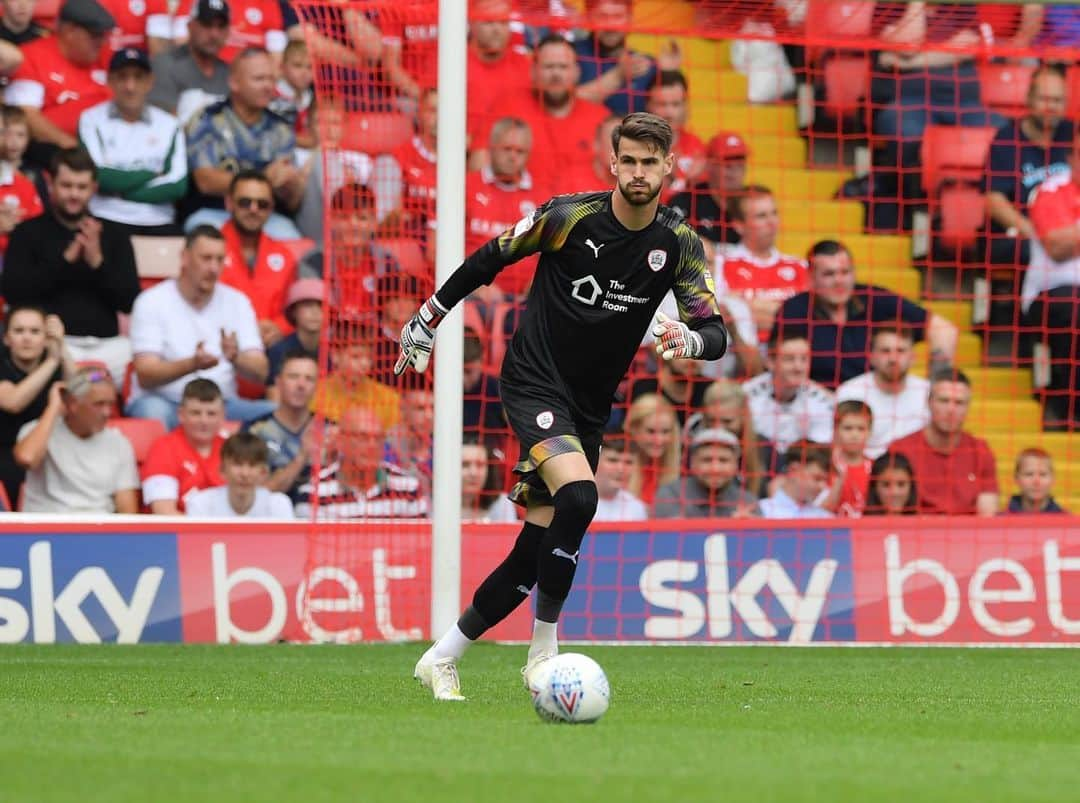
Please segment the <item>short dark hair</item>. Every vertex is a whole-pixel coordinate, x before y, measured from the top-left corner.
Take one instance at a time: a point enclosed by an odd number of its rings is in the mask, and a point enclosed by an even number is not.
[[[240,64],[244,61],[255,56],[270,56],[269,51],[262,47],[250,46],[244,48],[234,56],[230,66],[230,74],[235,74]]]
[[[929,378],[930,387],[942,382],[957,382],[965,385],[971,388],[971,382],[968,376],[961,370],[953,366],[946,365],[935,369],[931,374]]]
[[[242,431],[234,434],[227,439],[222,446],[221,453],[221,461],[224,465],[226,461],[236,464],[245,464],[268,465],[269,457],[269,452],[266,442],[251,432]]]
[[[4,318],[3,327],[3,332],[7,332],[13,317],[20,312],[32,312],[40,315],[42,319],[46,318],[48,314],[46,310],[42,307],[27,303],[12,306],[7,312]]]
[[[631,450],[630,442],[627,436],[622,432],[609,432],[603,434],[602,438],[601,449],[605,449],[622,454]]]
[[[828,446],[806,439],[802,439],[791,444],[784,452],[784,459],[785,471],[789,470],[796,465],[817,465],[826,473],[831,470],[831,454]]]
[[[296,349],[287,352],[281,360],[278,375],[280,376],[286,365],[290,362],[300,360],[309,361],[315,364],[317,369],[319,364],[318,358],[308,352]]]
[[[839,423],[844,416],[851,415],[861,415],[867,417],[872,423],[873,419],[873,412],[870,406],[864,401],[856,399],[847,399],[838,403],[835,410],[834,421]]]
[[[540,51],[544,47],[555,44],[563,45],[573,49],[573,45],[561,34],[554,32],[549,32],[538,41],[533,49],[534,55]]]
[[[236,173],[230,181],[228,188],[228,195],[232,195],[237,187],[241,182],[250,181],[258,182],[263,184],[270,190],[272,195],[273,189],[270,181],[263,171],[252,168],[245,168]]]
[[[97,167],[87,150],[81,147],[58,149],[53,155],[50,161],[50,175],[55,179],[61,167],[65,167],[74,172],[90,172],[93,179],[97,179]]]
[[[29,120],[25,110],[21,107],[12,105],[4,105],[0,107],[0,116],[5,126],[16,124],[20,124],[29,127]]]
[[[794,340],[803,340],[810,341],[809,329],[802,323],[789,323],[782,321],[777,321],[770,333],[768,344],[768,350],[771,352],[777,350],[782,343]]]
[[[674,135],[670,124],[665,120],[657,115],[647,112],[635,112],[624,117],[620,123],[612,130],[611,141],[613,151],[617,154],[619,150],[619,145],[622,138],[645,143],[658,150],[665,155],[669,153]]]
[[[482,338],[476,333],[474,329],[466,328],[463,338],[463,363],[469,363],[474,362],[482,359],[484,355],[484,346]]]
[[[745,211],[744,202],[750,198],[763,197],[774,197],[773,190],[763,185],[751,184],[732,194],[727,198],[725,211],[731,221],[745,222]]]
[[[663,70],[658,72],[654,88],[661,88],[665,87],[678,86],[682,87],[685,91],[689,92],[688,82],[683,72],[679,69]]]
[[[209,224],[200,224],[185,234],[184,245],[184,249],[190,249],[198,238],[204,238],[222,241],[224,240],[224,236],[218,228]]]
[[[374,193],[370,188],[361,183],[351,182],[342,186],[334,192],[331,198],[331,209],[335,211],[350,211],[368,209],[375,209],[376,201]]]
[[[831,239],[826,239],[815,242],[810,248],[807,253],[807,264],[811,265],[813,258],[820,256],[833,256],[843,253],[848,255],[848,257],[853,259],[851,252],[844,244],[839,241]]]
[[[223,399],[223,395],[218,385],[213,381],[203,377],[199,377],[190,381],[184,386],[181,397],[181,404],[189,400],[193,400],[203,402],[211,402]]]
[[[914,343],[914,333],[911,328],[903,324],[893,325],[875,326],[872,330],[870,340],[870,345],[872,349],[876,340],[879,335],[887,334],[891,334]]]

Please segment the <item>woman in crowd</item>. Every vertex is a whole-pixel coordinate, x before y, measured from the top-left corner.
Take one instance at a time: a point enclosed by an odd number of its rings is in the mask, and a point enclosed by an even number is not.
[[[680,476],[681,454],[681,434],[675,409],[662,397],[653,393],[646,393],[635,399],[628,409],[625,426],[625,431],[630,440],[632,450],[638,457],[637,466],[629,482],[628,490],[648,505],[652,505],[657,488],[677,480]]]
[[[874,460],[871,468],[869,488],[866,507],[862,515],[915,515],[917,511],[917,495],[916,482],[912,465],[903,454],[886,452]]]
[[[510,522],[518,521],[517,508],[500,489],[498,465],[501,457],[474,436],[466,436],[462,448],[462,517],[463,521]]]

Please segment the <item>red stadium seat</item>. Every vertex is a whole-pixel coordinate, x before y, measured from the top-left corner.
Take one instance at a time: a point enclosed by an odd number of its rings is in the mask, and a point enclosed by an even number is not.
[[[985,195],[974,186],[960,184],[943,188],[937,202],[940,218],[938,240],[945,246],[961,249],[968,249],[976,245],[980,230],[985,222]]]
[[[996,133],[996,129],[988,126],[978,127],[968,127],[929,125],[925,129],[921,145],[922,175],[922,186],[928,194],[933,195],[944,181],[980,182],[985,171],[990,144]]]
[[[429,266],[419,243],[415,239],[404,237],[398,238],[380,238],[375,240],[373,244],[375,248],[381,249],[390,255],[398,264],[399,269],[403,272],[419,276],[430,278],[433,272],[433,268]]]
[[[978,70],[982,103],[990,109],[1009,116],[1023,116],[1027,110],[1027,95],[1032,76],[1035,70],[1035,66],[997,63],[979,64]]]
[[[36,0],[31,19],[53,30],[60,11],[62,0]]]
[[[846,116],[858,112],[869,93],[871,76],[870,60],[866,57],[836,56],[827,60],[824,67],[825,100],[824,107],[827,112],[836,116]]]
[[[357,113],[349,114],[348,123],[340,147],[346,150],[352,150],[374,155],[391,152],[411,137],[414,130],[412,121],[405,113],[381,112]]]
[[[126,437],[133,447],[137,462],[140,466],[145,460],[153,443],[167,432],[164,426],[158,419],[126,418],[113,418],[108,421],[108,426],[116,428]]]
[[[137,273],[141,280],[149,280],[153,284],[163,279],[179,276],[180,254],[184,246],[184,237],[158,237],[135,235],[130,238],[135,258]]]
[[[864,40],[870,35],[874,14],[874,3],[863,0],[809,0],[806,16],[807,39],[811,41],[830,40]]]

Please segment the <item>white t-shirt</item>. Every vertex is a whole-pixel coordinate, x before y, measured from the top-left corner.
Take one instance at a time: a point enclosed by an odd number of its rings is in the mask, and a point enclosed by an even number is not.
[[[776,400],[772,372],[766,372],[744,382],[743,387],[748,399],[755,431],[775,444],[778,451],[782,452],[799,439],[806,439],[825,444],[832,442],[835,400],[832,392],[810,379],[788,403]]]
[[[648,508],[640,499],[625,489],[619,489],[613,498],[609,499],[599,498],[596,511],[593,521],[640,521],[648,518]]]
[[[265,488],[256,488],[254,504],[245,514],[237,513],[232,507],[228,498],[228,489],[225,485],[191,493],[185,498],[186,513],[187,517],[208,518],[227,518],[294,519],[293,505],[287,495],[279,492],[272,492]]]
[[[930,382],[924,378],[908,374],[904,389],[898,394],[889,394],[879,389],[872,372],[867,372],[842,383],[836,390],[836,401],[859,400],[868,404],[873,414],[872,428],[865,452],[868,457],[875,458],[885,452],[892,441],[925,428],[929,421],[928,396]]]
[[[115,512],[114,494],[120,491],[138,489],[140,484],[134,451],[126,437],[116,429],[108,428],[88,438],[81,438],[70,431],[63,418],[58,418],[50,435],[44,460],[37,469],[27,472],[23,496],[23,511],[36,513]],[[35,420],[22,425],[16,440],[24,439],[40,422]]]
[[[199,377],[211,379],[218,385],[226,399],[237,398],[235,368],[221,353],[221,330],[235,332],[240,352],[264,350],[253,308],[248,298],[240,291],[218,283],[209,302],[201,309],[193,308],[180,293],[175,280],[167,280],[141,293],[135,300],[130,323],[130,338],[134,355],[155,354],[168,361],[189,358],[194,354],[200,340],[207,352],[220,358],[218,364],[213,367],[188,374],[151,391],[141,389],[136,376],[132,379],[131,401],[150,391],[178,404],[184,387],[192,379]]]

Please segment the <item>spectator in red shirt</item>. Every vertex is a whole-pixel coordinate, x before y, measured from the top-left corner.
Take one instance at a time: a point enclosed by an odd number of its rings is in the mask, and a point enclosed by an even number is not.
[[[587,165],[578,165],[576,169],[563,171],[558,177],[557,184],[561,192],[578,192],[614,188],[616,181],[612,163],[613,152],[611,139],[613,130],[620,123],[622,118],[611,114],[597,125],[593,144],[592,159]]]
[[[987,442],[963,431],[971,399],[971,382],[963,372],[950,367],[937,369],[931,377],[929,399],[930,421],[926,428],[893,442],[889,452],[905,455],[913,466],[919,491],[918,505],[920,513],[991,516],[996,515],[998,507],[998,486],[994,454]]]
[[[669,176],[667,190],[669,195],[682,192],[692,186],[704,172],[706,159],[705,145],[698,137],[686,130],[689,96],[688,83],[681,70],[663,70],[658,74],[656,82],[650,90],[646,110],[663,118],[671,124],[674,135],[671,148],[675,156],[675,168]],[[740,177],[739,188],[744,183]]]
[[[19,143],[13,151],[4,150],[0,155],[0,265],[8,243],[8,234],[22,221],[39,215],[45,210],[33,181],[18,170],[28,137],[24,138],[14,135],[11,140]],[[4,107],[0,115],[0,141],[8,143],[8,128],[19,128],[28,133],[24,111],[17,107]]]
[[[865,453],[873,422],[873,413],[868,404],[859,400],[847,400],[837,404],[834,422],[834,436],[832,454],[832,477],[828,492],[820,503],[822,507],[841,517],[860,518],[866,506],[872,461]]]
[[[532,75],[532,88],[529,92],[507,93],[501,97],[499,103],[502,108],[511,109],[528,123],[533,134],[533,147],[528,166],[534,175],[551,176],[554,181],[553,192],[577,192],[582,188],[569,183],[572,177],[588,170],[594,156],[594,134],[599,124],[609,116],[609,111],[602,105],[577,98],[575,92],[581,75],[573,46],[558,34],[549,34],[536,45]],[[482,165],[487,163],[487,156],[486,152],[476,155]]]
[[[284,24],[278,0],[229,0],[228,7],[231,13],[231,22],[226,45],[219,55],[226,63],[230,63],[236,55],[248,48],[265,48],[273,57],[276,63],[280,63],[280,57],[288,41],[284,31]],[[187,25],[198,5],[190,0],[181,0],[175,11],[173,37],[175,41],[182,42],[188,39]]]
[[[225,440],[222,429],[225,419],[225,407],[221,391],[213,381],[205,378],[199,378],[189,381],[183,391],[178,411],[179,426],[159,439],[153,444],[141,470],[143,504],[155,515],[178,515],[185,511],[185,499],[189,493],[225,484],[220,472],[221,447]]]
[[[105,45],[108,33],[115,27],[115,18],[95,0],[67,0],[61,10],[55,36],[39,39],[23,47],[24,60],[4,94],[5,102],[26,109],[32,137],[35,142],[62,148],[70,148],[78,145],[77,134],[79,116],[84,109],[109,99],[111,93],[106,84],[106,67],[109,54]],[[31,160],[47,165],[51,149],[35,148]]]
[[[241,291],[249,298],[255,311],[264,347],[268,349],[292,329],[285,316],[285,298],[289,287],[296,277],[297,269],[296,258],[289,248],[266,235],[263,229],[271,214],[273,206],[273,191],[269,181],[261,171],[245,169],[232,178],[226,200],[226,207],[231,216],[222,228],[226,246],[226,257],[220,281]]]
[[[416,236],[425,237],[436,228],[435,208],[437,171],[436,161],[438,92],[433,88],[424,91],[418,103],[416,118],[416,134],[393,152],[392,157],[380,157],[376,160],[373,183],[383,186],[400,187],[400,191],[394,192],[399,198],[401,218],[405,229]]]
[[[513,111],[499,101],[506,93],[520,94],[529,91],[531,84],[531,59],[526,52],[513,46],[509,21],[512,9],[510,0],[475,0],[471,3],[467,67],[468,131],[474,145],[479,147],[494,121]]]
[[[116,27],[112,30],[109,40],[109,48],[111,52],[132,48],[149,51],[152,55],[160,51],[170,38],[168,29],[160,23],[169,16],[168,0],[98,0],[116,20]],[[152,32],[152,25],[155,21],[158,25],[157,35]],[[150,44],[152,37],[157,39],[152,50]]]

